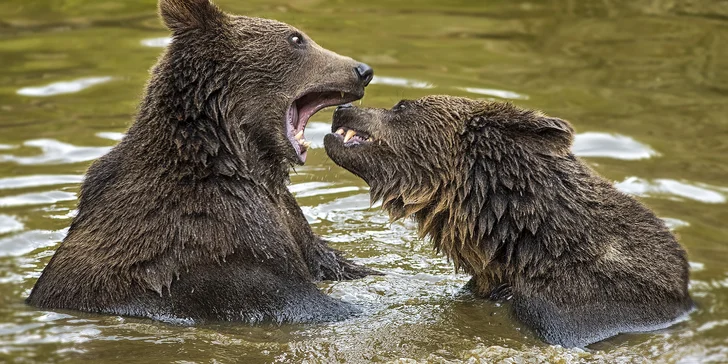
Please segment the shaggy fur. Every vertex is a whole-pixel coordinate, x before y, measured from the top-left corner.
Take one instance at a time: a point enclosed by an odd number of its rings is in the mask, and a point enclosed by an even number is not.
[[[290,26],[271,20],[228,15],[206,0],[161,0],[160,11],[164,22],[173,32],[173,42],[154,69],[135,122],[119,145],[92,165],[81,188],[78,212],[65,238],[34,287],[27,302],[41,308],[68,309],[151,318],[170,321],[197,322],[206,320],[295,322],[342,319],[358,311],[353,306],[326,296],[317,289],[314,281],[356,279],[374,272],[351,263],[313,234],[296,201],[287,188],[289,167],[301,161],[285,134],[286,111],[294,99],[309,90],[328,88],[350,100],[362,97],[367,80],[363,80],[354,72],[359,63],[324,49]],[[290,42],[292,34],[305,39],[302,47]]]
[[[338,164],[364,179],[371,187],[372,201],[380,199],[393,220],[414,215],[421,235],[430,237],[437,251],[445,254],[455,266],[473,276],[468,286],[476,295],[493,299],[511,299],[515,317],[534,329],[546,342],[571,347],[581,347],[624,332],[645,331],[668,326],[694,307],[688,292],[688,265],[685,253],[662,220],[635,199],[620,192],[570,152],[574,132],[568,122],[504,103],[480,101],[446,96],[431,96],[415,101],[402,101],[391,110],[377,109],[339,108],[335,114],[333,129],[354,130],[372,140],[368,142],[344,144],[341,135],[331,134],[325,138],[327,153]]]

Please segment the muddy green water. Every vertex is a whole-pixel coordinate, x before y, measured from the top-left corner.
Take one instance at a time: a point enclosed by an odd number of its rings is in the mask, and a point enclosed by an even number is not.
[[[221,7],[231,12],[279,19],[302,28],[323,46],[373,65],[377,76],[363,103],[387,108],[403,98],[442,93],[501,100],[505,99],[570,120],[579,133],[574,150],[621,189],[639,196],[674,228],[688,251],[692,268],[691,293],[701,307],[688,320],[660,332],[620,336],[590,347],[589,352],[545,346],[526,329],[509,318],[507,307],[472,299],[459,292],[468,277],[457,275],[444,259],[434,254],[428,242],[416,239],[411,221],[391,224],[381,211],[369,207],[366,184],[333,164],[320,146],[331,112],[316,114],[306,136],[316,142],[306,165],[292,174],[292,189],[315,231],[358,260],[386,272],[387,276],[321,286],[326,292],[364,307],[363,317],[332,324],[252,327],[229,324],[182,328],[143,320],[65,312],[44,312],[23,305],[23,300],[64,235],[74,213],[79,184],[88,165],[117,142],[130,122],[149,72],[169,36],[155,16],[155,0],[1,0],[0,5],[0,363],[83,362],[104,363],[369,362],[619,362],[698,363],[728,361],[728,2],[721,0],[671,0],[415,1],[219,0]]]

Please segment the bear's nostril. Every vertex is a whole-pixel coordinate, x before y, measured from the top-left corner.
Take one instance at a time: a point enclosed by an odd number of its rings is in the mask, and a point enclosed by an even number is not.
[[[350,103],[346,103],[348,104],[339,105],[336,109],[336,110],[347,109],[351,108],[354,106]]]
[[[363,81],[364,85],[365,86],[366,86],[370,83],[373,78],[374,72],[372,68],[368,65],[364,63],[359,63],[355,69],[355,71],[361,81]]]

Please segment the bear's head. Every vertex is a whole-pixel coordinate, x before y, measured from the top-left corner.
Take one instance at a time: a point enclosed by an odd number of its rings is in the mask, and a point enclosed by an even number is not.
[[[430,96],[415,100],[402,100],[391,109],[357,108],[348,105],[339,107],[335,112],[332,133],[325,137],[325,146],[328,154],[334,162],[365,180],[370,185],[372,201],[380,200],[393,219],[405,217],[427,208],[430,214],[456,203],[476,198],[483,204],[490,190],[511,190],[517,193],[534,188],[528,182],[534,173],[545,172],[550,161],[569,156],[574,132],[569,123],[561,119],[548,117],[538,112],[518,108],[508,103],[493,102],[448,96]],[[476,215],[481,206],[467,206]]]
[[[173,35],[169,48],[154,70],[149,92],[156,103],[153,108],[156,112],[161,108],[172,114],[177,128],[189,128],[185,135],[191,135],[202,122],[214,126],[215,130],[200,138],[206,144],[211,134],[226,136],[220,144],[244,154],[254,150],[257,155],[245,157],[284,163],[301,164],[305,162],[309,142],[305,141],[304,130],[310,117],[322,108],[343,104],[363,97],[365,88],[372,79],[373,71],[369,66],[323,48],[298,29],[278,21],[226,14],[208,0],[159,0],[159,9],[162,19]]]

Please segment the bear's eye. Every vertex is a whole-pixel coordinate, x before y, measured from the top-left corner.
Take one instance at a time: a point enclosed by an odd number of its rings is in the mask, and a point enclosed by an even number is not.
[[[301,33],[295,33],[289,36],[289,41],[293,46],[297,47],[301,47],[305,44],[305,40]]]
[[[407,104],[405,100],[402,100],[393,107],[392,110],[397,111],[404,110],[407,108]]]

